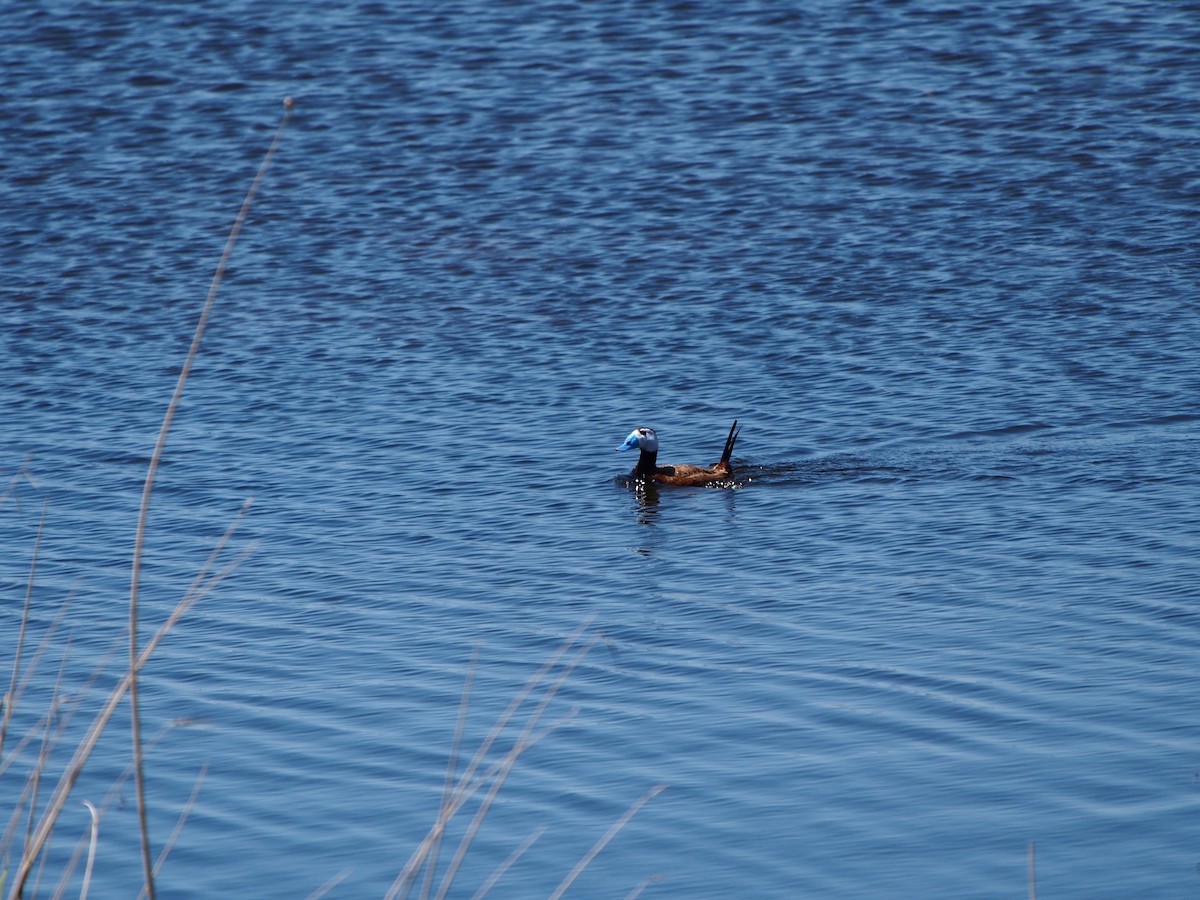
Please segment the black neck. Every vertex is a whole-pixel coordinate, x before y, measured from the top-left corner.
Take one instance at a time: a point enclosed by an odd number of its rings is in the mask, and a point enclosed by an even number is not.
[[[638,462],[631,474],[635,478],[640,478],[647,479],[652,478],[655,473],[657,468],[656,464],[657,452],[648,451],[641,448]]]

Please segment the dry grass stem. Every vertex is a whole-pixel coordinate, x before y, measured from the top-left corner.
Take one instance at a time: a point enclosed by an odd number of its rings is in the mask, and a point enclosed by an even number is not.
[[[574,716],[575,711],[548,725],[541,724],[548,708],[560,689],[597,642],[594,638],[583,645],[580,641],[590,624],[590,618],[565,639],[520,689],[489,730],[462,773],[457,772],[471,690],[478,663],[478,647],[473,655],[461,698],[438,817],[385,896],[389,900],[407,897],[424,870],[421,898],[426,899],[437,876],[439,850],[450,822],[480,791],[484,792],[445,872],[441,874],[435,900],[445,900],[473,842],[506,779],[524,753]],[[666,787],[658,785],[633,804],[576,865],[559,886],[554,896],[560,896],[639,810]],[[481,899],[545,831],[540,827],[516,848],[484,881],[474,896]],[[496,760],[490,759],[493,749],[532,696],[534,701],[510,747]]]
[[[608,830],[584,856],[558,887],[551,895],[550,900],[558,900],[591,862],[624,827],[643,806],[667,787],[663,785],[657,785],[632,804],[629,808]]]
[[[28,454],[17,471],[10,480],[5,490],[0,496],[0,506],[11,497],[17,509],[21,508],[20,502],[17,492],[17,488],[21,481],[27,481],[32,487],[37,488],[36,483],[32,476],[29,466],[32,454]]]
[[[234,570],[238,567],[251,550],[245,550],[218,572],[208,574],[212,563],[231,537],[248,507],[248,503],[226,530],[202,572],[206,577],[193,583],[167,619],[158,629],[142,650],[135,664],[122,677],[111,691],[106,702],[93,721],[84,738],[77,747],[38,823],[26,845],[10,895],[11,900],[21,897],[34,863],[45,849],[59,815],[73,787],[116,709],[129,689],[135,673],[147,663],[161,642],[185,613]]]
[[[192,791],[181,813],[171,834],[161,850],[154,866],[154,873],[157,878],[171,851],[176,844],[191,813],[195,807],[199,793],[207,774],[207,764],[201,768]],[[139,897],[145,896],[144,888]]]
[[[655,875],[648,878],[644,879],[627,894],[624,900],[636,900],[645,890],[650,884],[658,882],[662,880],[663,876],[659,875]]]
[[[155,480],[170,428],[199,349],[214,302],[236,242],[254,199],[280,143],[291,114],[292,102],[289,97],[284,103],[285,110],[275,134],[235,219],[216,269],[183,366],[179,374],[173,395],[168,404],[158,435],[144,482],[135,537],[130,582],[129,619],[129,691],[131,710],[131,732],[145,887],[150,900],[156,899],[146,807],[144,770],[141,746],[138,683],[139,658],[138,635],[140,573],[149,508]]]
[[[503,875],[532,845],[546,831],[546,826],[541,826],[528,836],[489,876],[473,896],[472,900],[482,900]]]
[[[21,661],[29,617],[38,558],[44,529],[48,503],[44,502],[41,517],[36,534],[27,583],[22,616],[14,656],[13,668],[9,689],[3,697],[3,718],[0,724],[0,759],[3,759],[3,747],[18,696],[18,687]]]
[[[37,649],[21,675],[19,681],[10,694],[11,709],[15,711],[18,702],[45,654],[49,649],[69,605],[70,598],[63,602],[42,638]],[[67,654],[65,650],[60,663],[60,673],[56,684],[56,692],[52,694],[51,703],[33,730],[25,735],[8,754],[0,760],[0,776],[21,756],[25,748],[55,716],[60,696],[57,692],[57,687],[62,681],[62,669],[65,665]],[[81,697],[77,697],[74,705],[77,705]]]
[[[477,642],[473,650],[466,681],[461,695],[454,734],[444,782],[441,809],[446,809],[450,803],[453,794],[455,777],[470,700],[471,691],[477,670],[480,647]],[[421,895],[423,899],[429,896],[437,867],[444,830],[438,830],[434,837],[428,862],[425,868],[426,876]]]
[[[99,823],[100,816],[95,806],[88,801],[83,801],[90,814],[91,821],[88,853],[83,882],[80,895],[80,900],[86,900],[89,889],[98,839]]]
[[[87,848],[87,836],[85,833],[81,838],[60,876],[58,888],[54,897],[59,897],[64,895],[80,859],[82,858]],[[113,782],[97,808],[101,819],[118,799],[124,786],[132,775],[133,768],[132,761]],[[159,730],[144,748],[144,752],[150,753],[167,734],[176,726],[172,722]],[[156,874],[161,862],[160,858],[160,863],[156,864]]]
[[[549,704],[578,664],[594,645],[594,640],[578,651],[573,659],[565,666],[558,676],[544,691],[541,699],[527,720],[525,726],[517,740],[502,760],[487,792],[459,845],[444,878],[435,900],[444,900],[463,861],[467,852],[501,788],[521,754],[537,740],[531,740],[533,730],[537,725]],[[548,730],[553,730],[558,727],[557,723]]]
[[[447,824],[482,785],[505,769],[507,756],[477,779],[476,774],[487,758],[493,745],[506,728],[510,721],[529,696],[554,668],[562,657],[575,645],[588,626],[590,620],[585,622],[563,641],[514,697],[496,721],[457,782],[449,797],[444,799],[437,819],[427,835],[415,850],[386,895],[387,900],[407,896],[422,869],[429,864],[434,849],[442,839]],[[450,766],[456,768],[458,751],[456,747],[451,755]],[[455,726],[458,730],[467,708],[460,702],[460,722]],[[468,677],[473,678],[473,670]]]
[[[346,868],[306,897],[305,900],[318,900],[347,878],[353,870]]]

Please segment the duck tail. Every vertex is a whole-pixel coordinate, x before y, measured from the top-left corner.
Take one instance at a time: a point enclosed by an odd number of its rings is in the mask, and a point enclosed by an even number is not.
[[[737,427],[737,420],[735,420],[730,430],[725,443],[723,453],[718,466],[726,469],[732,472],[730,461],[735,444],[740,431]]]

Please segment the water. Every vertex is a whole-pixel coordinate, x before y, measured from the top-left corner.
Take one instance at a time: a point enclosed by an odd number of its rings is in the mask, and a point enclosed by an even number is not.
[[[1194,3],[673,4],[17,4],[0,11],[4,289],[0,301],[0,576],[9,661],[44,503],[30,640],[43,636],[66,598],[71,604],[18,709],[14,735],[33,728],[66,653],[66,693],[84,698],[51,770],[56,775],[121,667],[133,530],[145,467],[225,235],[289,94],[296,113],[238,246],[166,450],[149,523],[142,632],[164,620],[248,496],[255,500],[217,566],[250,554],[167,638],[143,676],[143,731],[162,736],[147,757],[150,826],[161,848],[204,765],[207,778],[160,879],[164,895],[304,897],[339,878],[331,896],[381,897],[435,817],[464,681],[479,648],[466,743],[474,747],[530,675],[582,624],[596,644],[563,684],[541,724],[558,725],[520,759],[468,854],[453,895],[468,897],[530,832],[547,828],[491,896],[545,896],[638,797],[665,784],[583,873],[572,897],[1023,897],[1031,842],[1042,897],[1195,897],[1200,889],[1200,660],[1196,446],[1200,358],[1196,239],[1200,8]],[[731,420],[742,421],[737,488],[630,492],[615,481],[633,462],[611,451],[635,424],[659,429],[663,462],[714,462]],[[132,788],[125,783],[102,816],[93,896],[127,896],[141,882]],[[129,759],[126,712],[119,713],[67,805],[51,859],[60,864]],[[15,805],[34,752],[26,749],[0,778],[0,810]]]

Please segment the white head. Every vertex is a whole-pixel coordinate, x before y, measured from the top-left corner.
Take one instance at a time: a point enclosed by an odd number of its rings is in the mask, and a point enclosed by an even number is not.
[[[616,448],[617,451],[630,450],[635,448],[653,453],[658,451],[658,439],[654,429],[647,427],[640,427],[633,430],[622,444]]]

